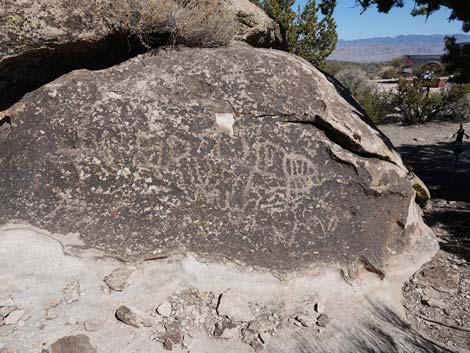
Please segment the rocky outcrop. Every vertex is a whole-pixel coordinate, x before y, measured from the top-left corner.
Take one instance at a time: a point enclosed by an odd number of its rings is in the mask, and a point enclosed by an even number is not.
[[[263,11],[253,3],[247,0],[226,0],[229,5],[231,10],[236,14],[239,26],[236,37],[237,40],[246,42],[253,46],[258,47],[284,48],[286,45],[285,39],[282,34],[281,27],[274,21]]]
[[[6,109],[23,95],[64,74],[76,69],[101,69],[112,66],[146,51],[153,47],[175,43],[175,36],[184,31],[176,30],[172,16],[180,12],[169,7],[172,2],[143,0],[131,2],[127,0],[101,0],[97,1],[45,0],[23,1],[5,0],[0,7],[0,110]],[[279,26],[260,9],[247,0],[227,0],[227,18],[220,21],[234,22],[236,40],[243,40],[255,46],[280,48],[284,45]],[[188,19],[184,30],[191,32],[201,31],[201,29],[187,28],[193,26],[208,26],[202,31],[209,35],[221,32],[220,23],[216,23],[210,19]],[[180,38],[184,44],[198,45],[190,42],[194,36],[190,34],[189,38]],[[227,41],[227,32],[221,42]],[[230,23],[226,23],[226,27],[233,27]],[[131,4],[138,4],[133,8]]]
[[[346,275],[352,278],[363,269],[384,278],[388,264],[395,263],[398,255],[412,250],[424,259],[436,250],[435,243],[416,210],[415,193],[408,180],[409,173],[399,156],[377,130],[324,75],[303,60],[282,52],[253,48],[238,43],[228,48],[165,50],[138,57],[118,66],[98,72],[76,71],[29,94],[6,113],[11,119],[10,130],[1,147],[0,164],[0,192],[3,196],[0,222],[25,222],[58,233],[79,233],[86,246],[100,249],[121,257],[155,258],[183,252],[192,252],[217,261],[225,259],[278,272],[286,272],[318,266],[350,267]]]

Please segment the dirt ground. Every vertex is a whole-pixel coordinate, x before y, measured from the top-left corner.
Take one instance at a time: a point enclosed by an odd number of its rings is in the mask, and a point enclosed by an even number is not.
[[[464,142],[464,151],[456,164],[453,151],[454,145],[451,135],[458,129],[458,124],[441,124],[433,123],[421,126],[407,127],[392,125],[384,125],[379,127],[392,141],[410,167],[428,186],[432,195],[432,200],[424,211],[426,223],[432,228],[439,240],[441,249],[437,256],[422,268],[403,288],[408,319],[422,334],[442,343],[451,351],[470,348],[470,139]],[[466,124],[466,131],[470,136],[470,124]]]

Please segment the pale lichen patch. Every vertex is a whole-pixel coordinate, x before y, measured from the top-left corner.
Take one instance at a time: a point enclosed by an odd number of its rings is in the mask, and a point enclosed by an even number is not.
[[[235,136],[234,135],[234,131],[233,126],[235,122],[235,120],[233,114],[229,113],[220,113],[216,114],[216,123],[219,129],[225,133],[226,133],[231,137]]]

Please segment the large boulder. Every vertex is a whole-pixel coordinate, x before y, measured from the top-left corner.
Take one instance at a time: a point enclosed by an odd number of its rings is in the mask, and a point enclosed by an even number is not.
[[[224,259],[277,272],[286,272],[313,266],[353,266],[360,264],[383,277],[389,264],[395,263],[398,255],[414,251],[414,260],[428,258],[436,249],[436,244],[417,212],[414,190],[409,182],[409,172],[391,145],[335,83],[331,81],[311,65],[297,57],[276,50],[255,49],[245,44],[236,44],[227,48],[166,50],[140,56],[115,67],[100,71],[75,71],[29,94],[5,113],[11,120],[1,142],[0,167],[1,223],[24,222],[57,233],[78,233],[86,245],[122,257],[150,258],[189,251],[216,261]]]
[[[0,7],[0,110],[7,108],[24,94],[74,69],[102,69],[116,64],[156,46],[174,43],[176,35],[181,35],[181,41],[189,45],[205,45],[198,42],[198,35],[214,37],[224,43],[231,38],[247,42],[254,46],[281,48],[285,45],[279,25],[269,18],[263,11],[248,0],[225,0],[226,12],[225,17],[218,19],[193,16],[188,9],[190,18],[182,20],[184,29],[173,23],[179,18],[185,18],[176,4],[178,0],[173,1],[153,0],[100,0],[96,1],[46,0],[19,1],[15,0],[5,0]],[[156,10],[151,7],[155,3],[160,3]],[[217,13],[208,8],[207,14],[215,13],[217,18]],[[192,28],[198,26],[208,28]]]

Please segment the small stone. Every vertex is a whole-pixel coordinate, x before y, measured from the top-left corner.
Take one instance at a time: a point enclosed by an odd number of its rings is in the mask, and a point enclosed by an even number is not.
[[[96,348],[92,346],[89,337],[82,334],[74,336],[67,336],[60,339],[54,342],[51,346],[51,353],[97,353]]]
[[[174,344],[172,341],[173,340],[168,339],[164,341],[163,347],[164,349],[169,351],[173,350]]]
[[[131,309],[124,305],[121,305],[116,311],[116,318],[120,321],[128,325],[137,328],[141,327],[140,326],[141,320],[138,314],[137,314],[131,310]]]
[[[257,340],[253,340],[250,344],[252,348],[253,348],[255,352],[260,352],[264,349],[264,345],[261,341],[260,339],[255,339]]]
[[[295,318],[302,326],[307,327],[313,326],[315,324],[315,320],[311,317],[303,315],[299,315]]]
[[[53,298],[48,301],[45,307],[45,309],[54,308],[58,306],[62,303],[62,299],[60,298]]]
[[[267,332],[261,332],[259,335],[260,338],[265,345],[271,338],[271,335]]]
[[[248,327],[252,330],[254,331],[261,332],[266,332],[272,330],[273,330],[277,327],[277,323],[275,322],[266,322],[255,320],[250,323]]]
[[[80,284],[78,280],[75,280],[70,282],[63,288],[64,299],[67,304],[70,304],[79,300],[80,294]]]
[[[221,322],[216,322],[214,326],[213,336],[219,338],[226,339],[230,339],[235,338],[239,336],[239,330],[236,324],[235,324],[229,320],[226,319]]]
[[[111,273],[104,277],[103,281],[108,285],[108,287],[114,291],[122,291],[128,286],[128,282],[131,275],[133,271],[127,268],[123,267],[122,268],[118,268],[111,272]]]
[[[241,293],[235,290],[230,289],[221,294],[219,304],[217,307],[217,311],[218,315],[222,316],[226,316],[233,321],[246,322],[255,320],[255,318],[248,304],[248,299]]]
[[[324,308],[322,304],[318,303],[317,302],[314,306],[314,310],[319,314],[325,313],[324,312]]]
[[[167,302],[163,302],[158,306],[157,311],[158,314],[165,317],[170,317],[172,312],[172,308],[171,303]]]
[[[245,343],[250,344],[252,341],[257,339],[258,338],[258,334],[257,333],[250,329],[242,329],[242,339]]]
[[[52,309],[47,309],[46,308],[45,313],[46,320],[51,320],[56,319],[58,315],[56,311]]]
[[[8,316],[4,318],[4,321],[5,325],[13,325],[17,323],[25,314],[25,311],[23,310],[16,310],[8,315]]]
[[[224,339],[234,339],[239,337],[240,333],[239,328],[235,326],[236,327],[230,328],[225,328],[223,332],[219,337],[219,338]]]
[[[94,332],[98,331],[103,328],[103,322],[99,320],[88,320],[83,323],[83,324],[86,331],[90,332]]]
[[[0,318],[4,318],[8,316],[8,315],[18,309],[17,308],[16,306],[3,306],[5,307],[0,307]]]
[[[317,319],[317,325],[324,328],[328,325],[330,321],[329,317],[325,314],[321,314]]]
[[[164,349],[169,350],[173,350],[174,347],[181,344],[183,339],[183,335],[180,329],[176,328],[175,328],[160,336],[159,339],[160,342],[163,342]]]
[[[2,297],[0,304],[0,308],[3,307],[11,306],[15,306],[15,305],[14,301],[12,297],[9,297],[5,299],[3,298]]]
[[[188,347],[190,346],[192,341],[192,337],[188,334],[184,334],[182,342],[182,346],[186,348],[190,348]]]

